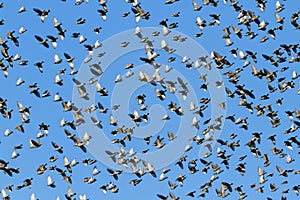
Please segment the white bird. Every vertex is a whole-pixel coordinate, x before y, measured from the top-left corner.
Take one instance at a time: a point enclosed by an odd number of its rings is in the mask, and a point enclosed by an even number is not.
[[[193,0],[192,3],[194,10],[195,11],[200,11],[202,7],[203,6],[198,6],[198,4]]]
[[[162,39],[161,42],[161,48],[166,50],[167,47],[168,49],[168,45],[164,39]]]
[[[62,97],[59,96],[59,93],[56,93],[54,96],[54,100],[52,101],[57,102],[62,101]]]
[[[95,48],[93,49],[96,49],[102,46],[102,44],[98,41],[100,40],[96,40],[93,47]]]
[[[167,64],[165,67],[165,71],[166,73],[170,72],[173,68],[168,66]]]
[[[201,65],[198,59],[194,62],[194,68],[196,68],[196,69],[201,67]]]
[[[128,156],[131,157],[135,155],[137,153],[135,152],[134,152],[133,148],[131,148],[128,153]]]
[[[53,182],[50,176],[51,175],[48,175],[47,180],[47,186],[54,188],[56,187],[55,182]]]
[[[199,121],[195,115],[192,120],[192,122],[191,126],[193,126],[197,128],[197,129],[201,128],[199,126]]]
[[[275,6],[276,4],[276,12],[282,12],[280,11],[284,10],[284,5],[282,4],[277,0]]]
[[[20,10],[19,8],[18,13],[21,13],[26,11],[26,9],[23,5],[21,8],[20,6]]]
[[[14,150],[11,156],[11,159],[14,159],[20,156],[20,154],[15,151],[17,150]]]
[[[61,25],[61,22],[60,24],[55,16],[53,19],[54,27],[57,28]]]
[[[116,76],[118,77],[116,77],[114,82],[117,83],[122,81],[124,79],[122,79],[120,74],[118,75]]]
[[[109,118],[110,118],[110,124],[114,126],[117,126],[117,122],[114,118],[112,114],[111,114]]]
[[[87,200],[86,194],[81,195],[80,193],[79,195],[79,200]]]
[[[62,86],[63,85],[63,81],[64,80],[60,79],[60,77],[58,73],[55,77],[55,82],[54,83],[59,85]]]
[[[192,146],[188,144],[188,145],[185,146],[185,152],[187,152],[192,149]]]
[[[162,118],[162,120],[169,120],[170,118],[171,117],[167,114],[165,114]]]
[[[247,58],[247,54],[246,56],[242,50],[239,50],[239,55],[241,60],[245,60]]]
[[[10,129],[6,129],[4,133],[4,137],[5,135],[6,137],[12,134],[14,132],[9,130]]]
[[[1,191],[2,197],[3,200],[10,199],[10,197],[3,188]]]
[[[292,73],[292,79],[297,79],[300,75],[300,74],[296,74],[298,73],[294,70]]]
[[[87,131],[86,131],[82,137],[82,141],[86,144],[84,145],[88,145],[90,140],[91,140],[92,137],[89,135]]]
[[[228,46],[230,46],[234,43],[229,39],[231,38],[227,38],[225,39],[226,43],[225,45]]]
[[[162,172],[159,177],[159,181],[162,181],[167,179],[169,177],[166,177],[164,172]]]
[[[126,78],[128,78],[132,76],[133,74],[134,76],[134,72],[130,71],[129,70],[126,74]]]
[[[55,54],[54,57],[54,64],[60,64],[62,62],[62,58],[61,60],[57,54]]]
[[[26,32],[28,30],[24,28],[26,27],[23,26],[21,27],[20,28],[18,32],[20,34],[22,34]]]
[[[86,38],[82,35],[80,35],[79,40],[79,42],[80,44],[86,41],[88,39]]]
[[[16,85],[17,86],[19,86],[25,82],[21,77],[17,80]]]
[[[141,39],[143,39],[143,37],[141,33],[142,31],[139,26],[136,26],[134,34],[136,35]]]
[[[100,172],[95,165],[93,169],[92,175],[95,176],[100,173]]]
[[[72,197],[76,195],[76,193],[73,193],[71,188],[69,185],[67,191],[67,196],[70,197]]]
[[[72,166],[73,167],[77,165],[78,164],[80,163],[78,162],[77,162],[75,158],[71,161],[70,166]]]
[[[36,200],[35,194],[33,193],[32,192],[30,199],[31,200]]]
[[[190,111],[193,111],[197,109],[197,108],[196,104],[191,101],[190,104]]]
[[[181,62],[184,63],[190,60],[190,58],[186,56],[183,57]]]
[[[167,27],[163,26],[162,28],[163,36],[166,36],[170,34],[168,33],[172,33],[171,32]]]
[[[206,23],[205,20],[201,20],[201,18],[199,17],[196,18],[196,23],[200,29],[201,30],[203,30],[206,25],[204,24]]]
[[[15,61],[22,59],[20,58],[22,57],[18,54],[16,54],[13,59]]]

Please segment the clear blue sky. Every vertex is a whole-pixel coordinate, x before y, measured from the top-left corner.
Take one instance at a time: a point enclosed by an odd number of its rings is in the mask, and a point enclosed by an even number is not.
[[[161,181],[148,174],[142,177],[142,182],[135,187],[129,184],[130,180],[138,178],[132,173],[123,173],[116,182],[105,170],[109,167],[99,162],[87,167],[80,162],[87,158],[96,159],[90,152],[84,153],[69,140],[64,133],[64,128],[69,130],[78,137],[77,132],[67,127],[58,126],[63,118],[67,121],[74,120],[71,112],[64,112],[60,102],[53,102],[53,97],[57,91],[64,100],[72,100],[74,83],[72,79],[78,75],[69,75],[70,69],[63,53],[67,53],[75,58],[74,65],[76,70],[89,66],[82,64],[88,53],[82,45],[86,44],[93,45],[96,40],[103,42],[114,35],[137,27],[154,27],[161,30],[159,22],[164,19],[168,19],[168,24],[178,22],[178,28],[174,29],[199,43],[208,53],[215,51],[226,57],[230,62],[234,62],[233,66],[219,70],[220,74],[242,68],[245,60],[236,59],[228,52],[235,48],[245,51],[257,52],[258,63],[254,63],[250,57],[246,58],[252,63],[240,73],[239,85],[245,84],[245,88],[254,91],[255,99],[247,98],[254,106],[258,104],[262,106],[270,104],[281,120],[280,125],[273,129],[267,116],[256,117],[256,109],[252,115],[245,107],[238,106],[240,98],[226,98],[226,116],[235,114],[235,118],[248,118],[249,127],[247,131],[228,120],[223,120],[224,124],[220,138],[229,142],[240,141],[240,146],[234,151],[218,144],[213,147],[212,154],[207,160],[219,165],[224,170],[215,181],[204,199],[218,199],[215,189],[220,189],[222,181],[233,183],[233,187],[243,185],[243,191],[249,196],[245,199],[279,199],[283,190],[290,189],[289,193],[283,195],[290,199],[298,199],[292,187],[299,184],[299,176],[293,173],[299,169],[299,149],[295,143],[292,151],[283,144],[288,138],[299,135],[299,130],[290,134],[283,134],[293,123],[284,112],[300,109],[300,101],[297,91],[299,87],[299,78],[293,80],[295,88],[281,93],[277,90],[269,95],[269,100],[259,100],[262,95],[269,93],[266,78],[260,79],[252,75],[251,65],[253,64],[259,69],[277,70],[277,79],[271,85],[277,88],[278,78],[285,77],[285,81],[292,81],[292,71],[300,72],[298,63],[281,62],[277,68],[263,58],[262,54],[269,55],[282,44],[298,44],[300,30],[295,30],[290,21],[292,13],[299,11],[300,3],[296,1],[281,1],[285,8],[279,15],[285,18],[282,31],[276,31],[276,39],[272,39],[265,31],[259,31],[252,23],[252,31],[259,34],[255,39],[251,40],[243,35],[247,32],[245,25],[238,25],[237,14],[229,3],[225,4],[220,0],[218,7],[205,6],[199,11],[193,11],[192,2],[181,0],[170,5],[164,4],[164,1],[141,1],[142,8],[151,13],[150,20],[141,19],[137,24],[131,9],[131,4],[124,1],[107,1],[108,12],[106,21],[103,21],[97,10],[102,8],[96,0],[76,6],[74,1],[67,0],[63,2],[59,0],[47,1],[19,1],[3,1],[3,6],[0,10],[0,19],[4,19],[4,25],[0,25],[0,37],[7,41],[9,55],[20,54],[22,60],[28,60],[28,65],[24,66],[19,65],[19,61],[14,61],[14,67],[8,69],[9,76],[5,78],[1,71],[0,78],[1,87],[0,97],[7,100],[8,110],[13,109],[11,119],[0,118],[0,158],[9,162],[9,167],[17,167],[21,172],[10,177],[0,171],[0,190],[9,185],[14,185],[12,194],[6,190],[12,199],[30,199],[32,192],[40,199],[64,199],[69,185],[76,194],[86,194],[89,200],[100,199],[157,199],[157,194],[169,195],[168,179],[174,183],[180,173],[187,175],[183,188],[179,186],[171,192],[182,199],[189,199],[186,194],[195,190],[197,196],[202,193],[199,187],[210,179],[213,173],[211,168],[206,175],[200,171],[205,167],[198,160],[196,168],[200,170],[195,174],[189,174],[187,161],[184,165],[184,169],[180,169],[175,163],[170,163],[167,167],[171,169],[167,180]],[[110,133],[115,127],[110,126],[108,117],[111,111],[112,97],[115,77],[120,73],[123,77],[128,71],[123,69],[127,63],[133,63],[135,67],[144,64],[138,57],[146,57],[142,49],[122,55],[113,61],[101,78],[101,86],[106,87],[109,92],[109,97],[95,97],[95,104],[99,101],[109,109],[108,114],[101,114],[97,111],[97,116],[104,124],[103,133],[110,139],[115,139]],[[185,68],[181,61],[181,55],[168,54],[161,50],[156,50],[161,54],[157,60],[164,67],[167,63],[185,77],[190,90],[196,94],[198,101],[202,98],[209,98],[213,95],[200,89],[202,82],[199,78],[199,74]],[[41,175],[36,175],[36,170],[39,165],[47,163],[47,167],[55,165],[63,169],[63,156],[67,156],[70,161],[74,158],[81,163],[73,168],[71,185],[65,182],[57,172],[47,171]],[[128,103],[130,112],[139,108],[134,97],[145,92],[147,105],[159,104],[166,107],[170,101],[182,102],[167,92],[167,101],[163,102],[156,98],[153,86],[146,85],[135,90]],[[267,30],[278,26],[275,17],[275,1],[267,0],[265,12],[261,12],[254,1],[240,0],[244,10],[251,10],[263,20],[269,22]],[[54,16],[61,23],[62,28],[67,30],[65,40],[58,39],[56,48],[45,48],[33,36],[38,35],[45,39],[47,34],[59,37],[53,25]],[[245,144],[250,141],[254,132],[262,132],[261,143],[257,145],[262,154],[268,154],[271,164],[267,167],[263,167],[263,159],[254,157]],[[167,130],[176,133],[179,128],[180,118],[167,110],[172,119],[164,124],[163,128],[155,137],[160,134],[168,145]],[[35,138],[40,131],[38,125],[43,122],[49,125],[49,135],[41,139],[42,146],[37,149],[29,149],[29,138]],[[210,14],[220,14],[220,25],[206,26],[200,39],[193,36],[200,31],[195,22],[197,17],[206,20],[207,24],[212,21]],[[30,123],[24,124],[25,134],[13,129],[21,123],[22,118],[18,111],[17,100],[25,107],[30,106]],[[222,30],[233,24],[242,30],[243,38],[239,39],[232,31],[231,40],[235,44],[226,48]],[[267,138],[276,133],[276,148],[283,149],[283,153],[288,154],[296,161],[286,165],[286,159],[272,154],[271,149],[274,145]],[[127,144],[126,151],[132,147],[139,152],[148,148],[153,152],[158,149],[138,138]],[[49,89],[51,97],[39,98],[30,93],[28,86],[36,82],[41,93]],[[229,162],[230,166],[227,170],[216,153],[218,147],[226,151],[226,155],[232,154]],[[208,103],[209,107],[204,112],[204,118],[200,118],[200,127],[198,134],[202,137],[202,131],[208,125],[202,125],[210,116],[213,106]],[[115,194],[108,192],[105,196],[99,187],[114,182],[120,190]],[[259,184],[258,165],[268,173],[274,173],[265,184]],[[94,165],[102,172],[94,177],[98,180],[92,184],[83,183],[83,178],[91,176]],[[185,154],[188,160],[197,159],[200,146],[192,143],[193,149]],[[51,10],[43,24],[32,8]],[[17,36],[20,44],[18,48],[5,36],[8,31],[15,31],[14,36]],[[57,72],[63,68],[67,69],[65,75],[59,75],[63,80],[63,87],[54,83]],[[15,189],[18,185],[22,185],[23,179],[33,177],[31,188]],[[284,169],[295,169],[287,177],[279,176],[276,165]],[[70,37],[74,31],[84,35],[88,40],[80,45],[78,39]],[[14,146],[22,144],[24,148],[16,151],[21,155],[15,159],[10,159]],[[241,176],[235,169],[242,162],[247,162],[245,175]],[[235,90],[234,85],[229,82],[225,75],[221,75],[225,87]],[[63,154],[54,151],[51,140],[63,147]],[[56,188],[47,187],[48,174],[55,182]],[[64,60],[58,65],[53,64],[54,53]],[[34,63],[43,61],[44,72],[40,73]],[[239,199],[239,194],[234,190],[226,199]],[[279,189],[271,193],[269,183],[275,183]],[[16,88],[15,82],[21,77],[26,82]],[[51,164],[48,159],[53,155],[58,156],[58,160]],[[19,36],[18,31],[22,25],[28,30]],[[3,135],[6,129],[14,131],[8,138]],[[80,17],[86,20],[86,24],[75,24]],[[264,186],[264,193],[260,193],[255,190],[258,186]],[[274,101],[283,97],[283,105],[279,106]],[[259,43],[263,35],[270,38],[264,43]],[[173,64],[167,61],[170,56],[177,57]],[[99,35],[92,31],[97,27],[102,27]],[[25,12],[18,14],[20,6],[27,8]],[[193,48],[187,50],[187,56],[195,53]],[[232,133],[238,134],[234,140],[228,139]],[[121,17],[124,12],[131,12],[127,18]],[[180,17],[171,17],[174,12],[180,12]],[[283,67],[290,67],[285,72],[279,72]],[[239,157],[247,155],[244,161],[239,161]],[[256,188],[248,187],[255,182]],[[103,52],[101,47],[94,52]],[[288,184],[279,184],[286,179]],[[198,6],[202,5],[202,1],[198,0]],[[282,57],[292,57],[284,53]],[[158,178],[162,170],[157,170]],[[150,118],[149,125],[155,120]],[[150,128],[153,136],[156,132]],[[166,157],[173,152],[167,152]],[[174,46],[176,42],[170,44]]]

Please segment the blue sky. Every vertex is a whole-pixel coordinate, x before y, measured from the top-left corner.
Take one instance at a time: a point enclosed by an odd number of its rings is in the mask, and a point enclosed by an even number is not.
[[[107,2],[108,11],[106,21],[103,21],[97,10],[102,8],[96,0],[76,6],[74,1],[3,1],[3,6],[0,10],[0,18],[4,20],[4,25],[0,26],[0,37],[7,41],[9,55],[20,54],[22,60],[28,60],[28,65],[20,66],[18,61],[14,61],[14,67],[8,69],[8,77],[0,76],[1,87],[0,97],[7,100],[8,110],[13,109],[11,119],[0,118],[0,158],[9,162],[9,166],[19,168],[21,172],[10,177],[6,174],[0,173],[0,190],[9,185],[14,185],[12,194],[6,190],[12,199],[29,199],[33,192],[38,199],[64,199],[68,186],[77,194],[86,194],[89,199],[157,199],[157,194],[169,195],[168,180],[174,182],[180,173],[187,175],[183,188],[179,186],[171,192],[182,199],[189,199],[186,194],[195,190],[197,196],[202,193],[198,187],[209,181],[213,173],[211,168],[206,175],[200,171],[205,167],[198,160],[196,168],[200,170],[195,174],[189,174],[187,161],[182,170],[174,163],[169,163],[166,167],[171,169],[166,180],[160,181],[149,174],[143,175],[141,183],[136,186],[128,184],[130,180],[138,178],[133,174],[124,172],[116,182],[105,170],[110,167],[99,161],[88,167],[80,162],[86,158],[97,159],[93,154],[93,148],[97,146],[96,132],[90,133],[96,135],[92,138],[90,151],[84,153],[69,140],[64,133],[65,128],[80,137],[85,130],[79,127],[77,132],[68,127],[60,127],[60,122],[63,118],[67,121],[75,120],[71,112],[64,112],[60,102],[52,102],[56,92],[66,101],[77,95],[72,78],[79,78],[80,72],[89,65],[82,62],[89,55],[82,44],[93,45],[97,39],[105,45],[109,38],[120,33],[124,42],[133,36],[124,37],[123,31],[134,30],[137,25],[142,29],[148,26],[161,31],[160,21],[168,18],[168,24],[178,22],[178,26],[170,35],[177,31],[189,39],[194,39],[205,51],[198,53],[202,55],[214,51],[226,57],[229,61],[235,63],[231,67],[218,70],[224,84],[220,90],[220,95],[224,94],[224,86],[234,91],[234,85],[228,81],[224,72],[243,68],[239,78],[239,85],[245,85],[246,89],[254,91],[255,99],[246,98],[249,102],[263,106],[270,104],[281,120],[279,127],[273,129],[267,116],[256,116],[256,109],[252,115],[245,107],[238,106],[240,99],[226,97],[226,112],[223,117],[235,114],[236,119],[248,117],[249,127],[247,131],[224,118],[220,139],[230,142],[239,141],[240,145],[235,151],[217,144],[213,147],[212,154],[207,160],[219,165],[224,170],[215,181],[204,199],[217,199],[216,189],[220,189],[222,182],[233,183],[233,187],[243,185],[243,191],[249,196],[245,199],[280,198],[283,190],[290,189],[289,193],[283,195],[290,199],[298,199],[292,187],[299,184],[298,175],[293,173],[299,169],[299,150],[294,143],[292,151],[284,145],[284,141],[293,136],[297,136],[299,130],[290,134],[283,134],[293,123],[284,112],[300,109],[298,90],[299,86],[299,77],[293,81],[296,87],[282,93],[278,90],[270,94],[268,100],[259,100],[262,95],[269,93],[266,78],[260,79],[252,75],[251,64],[260,69],[277,70],[277,79],[271,85],[276,88],[279,78],[285,77],[285,81],[292,81],[292,71],[300,72],[298,63],[281,62],[277,68],[263,58],[262,54],[269,55],[282,44],[299,44],[299,30],[295,30],[290,21],[292,13],[298,12],[300,4],[295,1],[281,1],[285,8],[279,15],[285,18],[282,31],[276,31],[276,39],[272,39],[265,31],[260,31],[252,24],[252,31],[259,34],[255,39],[251,40],[243,35],[247,32],[245,25],[238,25],[237,14],[229,3],[219,2],[219,7],[205,6],[199,11],[194,11],[191,1],[179,1],[167,6],[163,1],[141,1],[142,8],[151,13],[150,20],[141,19],[137,24],[131,9],[131,4],[124,1],[115,2],[111,1]],[[95,96],[95,104],[99,101],[111,111],[111,107],[118,99],[113,100],[114,80],[119,73],[124,77],[127,72],[124,68],[127,63],[133,63],[136,75],[138,70],[146,68],[139,57],[146,57],[143,49],[133,51],[130,44],[127,48],[129,52],[114,59],[101,77],[100,83],[110,92],[108,97]],[[163,71],[166,64],[176,69],[188,84],[190,91],[194,92],[198,100],[214,96],[210,91],[204,92],[200,87],[203,83],[199,78],[199,73],[188,69],[181,63],[182,55],[168,54],[159,48],[155,50],[161,54],[156,60],[163,65],[160,72],[166,76]],[[174,95],[167,93],[167,101],[161,101],[156,98],[153,86],[148,85],[138,88],[133,84],[134,92],[127,103],[130,112],[139,108],[134,97],[143,93],[147,94],[146,103],[149,108],[156,103],[166,107],[171,100],[179,104],[183,101]],[[66,183],[58,173],[47,170],[43,175],[37,175],[36,170],[39,165],[46,163],[48,167],[54,165],[62,169],[64,155],[70,160],[74,158],[81,163],[73,168],[71,184]],[[275,9],[275,1],[268,1],[264,12],[259,11],[255,1],[240,1],[244,10],[251,10],[263,20],[269,22],[267,30],[279,26],[274,17]],[[155,132],[153,118],[159,116],[155,111],[148,121],[151,126],[146,130],[165,138],[166,145],[172,145],[167,138],[167,131],[176,133],[180,127],[181,118],[166,110],[172,119],[166,122],[159,133]],[[62,28],[67,30],[65,40],[58,39],[57,48],[46,48],[39,43],[33,36],[38,35],[45,39],[47,34],[59,37],[53,25],[54,16],[61,23]],[[254,157],[245,144],[250,141],[254,132],[262,132],[261,143],[257,145],[262,154],[268,154],[271,164],[267,167],[263,167],[263,159]],[[243,69],[244,60],[234,59],[229,52],[233,48],[257,52],[258,63],[254,63],[250,57],[246,58],[252,63]],[[43,122],[49,125],[49,135],[41,139],[42,146],[37,149],[29,149],[29,138],[34,139],[40,131],[38,125]],[[220,14],[220,25],[204,27],[203,34],[199,39],[193,36],[200,31],[195,22],[197,17],[205,19],[208,23],[212,21],[210,14]],[[17,105],[18,100],[25,107],[30,106],[30,124],[24,124],[25,134],[13,129],[22,121]],[[231,40],[235,43],[229,47],[225,47],[225,41],[222,37],[224,28],[233,24],[242,29],[243,38],[239,39],[232,31]],[[103,114],[96,111],[95,115],[104,125],[102,133],[109,139],[117,138],[109,133],[116,128],[109,125],[109,114]],[[134,138],[126,147],[127,152],[131,147],[140,152],[148,148],[150,153],[158,150],[151,145],[147,145],[141,138]],[[286,159],[272,154],[270,149],[275,146],[267,138],[276,133],[276,148],[283,149],[283,153],[288,154],[296,161],[286,165]],[[41,93],[47,90],[51,92],[51,97],[39,98],[30,93],[28,85],[36,82]],[[222,159],[217,157],[217,147],[226,150],[226,155],[232,154],[228,170],[221,163]],[[202,123],[211,116],[213,104],[209,104],[208,108],[204,111],[204,118],[200,118],[200,127],[198,134],[203,137],[201,131],[208,126]],[[105,196],[99,187],[114,182],[120,190],[115,194],[108,192]],[[65,52],[75,58],[74,65],[79,74],[69,75],[70,69],[64,56]],[[259,184],[258,165],[268,173],[274,173],[265,184]],[[198,159],[200,145],[192,144],[193,149],[185,154],[188,160]],[[83,178],[91,176],[94,165],[102,172],[94,177],[98,180],[91,184],[84,183]],[[32,8],[43,10],[51,10],[43,24]],[[14,188],[23,183],[23,179],[33,177],[32,188],[24,188],[18,191]],[[19,36],[20,47],[16,47],[5,35],[10,31],[15,31],[14,36]],[[63,80],[63,86],[54,84],[56,72],[66,67],[66,74],[60,76]],[[276,169],[277,165],[284,169],[295,169],[288,177],[279,176]],[[80,45],[77,38],[70,38],[74,31],[84,35],[88,40]],[[246,172],[243,177],[235,169],[238,164],[246,162]],[[23,148],[16,151],[21,155],[15,159],[10,159],[14,146],[23,144]],[[94,60],[96,54],[105,51],[118,51],[109,46],[104,46],[94,50]],[[63,147],[63,154],[54,151],[51,140]],[[55,182],[56,188],[47,187],[48,174]],[[58,65],[53,64],[54,53],[64,60]],[[43,61],[44,72],[40,73],[34,63]],[[226,199],[239,199],[239,194],[234,190]],[[185,55],[190,56],[195,53],[195,49],[186,47]],[[279,189],[271,193],[269,183],[275,183]],[[16,88],[15,82],[21,77],[26,82]],[[28,30],[20,36],[17,32],[22,25]],[[6,138],[3,133],[7,129],[13,130],[13,134]],[[53,155],[58,156],[58,160],[51,164],[48,159]],[[78,25],[75,21],[80,18],[86,19],[86,23]],[[265,35],[270,38],[266,43],[260,43],[260,39]],[[165,156],[173,156],[171,152],[166,152],[159,158],[163,161]],[[277,105],[274,101],[284,97],[282,106]],[[264,186],[264,193],[259,193],[255,189],[260,186]],[[18,14],[20,6],[26,7],[26,12]],[[184,122],[187,131],[197,131]],[[97,27],[102,27],[99,35],[92,31]],[[168,58],[173,56],[177,59],[173,62],[168,64]],[[232,133],[238,134],[234,140],[228,139]],[[121,17],[124,12],[131,12],[127,18]],[[171,17],[174,12],[180,12],[180,17]],[[178,45],[176,42],[168,40],[171,47]],[[102,63],[107,61],[110,57],[99,58]],[[283,67],[290,67],[285,72],[279,72]],[[247,155],[244,161],[239,161],[239,157]],[[280,184],[283,180],[288,180],[288,184]],[[282,57],[291,58],[285,52]],[[255,182],[256,188],[248,187]],[[158,177],[162,170],[157,170]],[[148,124],[142,123],[141,128]],[[122,102],[122,96],[117,94]],[[201,1],[196,2],[202,6]]]

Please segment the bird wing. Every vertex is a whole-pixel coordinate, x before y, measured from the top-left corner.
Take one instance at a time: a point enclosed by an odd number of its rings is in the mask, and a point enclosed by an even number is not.
[[[51,185],[52,183],[52,181],[50,175],[48,175],[47,180],[48,185]]]
[[[40,42],[44,41],[43,40],[40,36],[36,35],[34,37]]]

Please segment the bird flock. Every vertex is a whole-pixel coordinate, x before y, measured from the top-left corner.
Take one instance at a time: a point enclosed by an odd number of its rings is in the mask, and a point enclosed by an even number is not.
[[[299,41],[300,25],[300,3],[290,1],[237,0],[171,0],[150,2],[134,0],[117,1],[99,0],[57,0],[33,3],[20,1],[5,1],[0,4],[0,62],[1,70],[0,111],[2,115],[0,122],[0,187],[2,199],[57,199],[78,200],[95,199],[194,199],[298,199],[300,190],[299,130],[300,126],[300,50]],[[149,161],[141,159],[138,155],[159,151],[174,143],[185,132],[175,133],[180,120],[190,112],[193,116],[188,124],[195,132],[176,161],[158,170]],[[132,28],[132,35],[143,47],[143,52],[136,51],[134,56],[122,56],[106,70],[101,61],[107,54],[102,48],[105,37]],[[128,79],[136,79],[146,85],[147,89],[135,91],[128,106],[127,117],[131,126],[122,124],[116,113],[122,107],[118,104],[110,105],[114,86],[125,84]],[[98,133],[85,130],[81,137],[76,131],[89,120],[98,131],[102,130],[109,140],[118,150],[105,149],[102,154],[119,168],[104,165],[89,152],[89,147],[98,141],[93,140]],[[185,56],[177,56],[173,43],[183,45],[192,39],[206,47],[208,54],[192,59],[187,51]],[[226,101],[217,102],[217,106],[227,114],[211,117],[213,99],[210,93],[210,86],[226,94]],[[164,122],[165,127],[158,133],[154,130],[143,138],[135,138],[135,131],[154,122],[154,117]],[[90,88],[96,91],[94,103],[82,108],[72,101],[72,90],[84,102],[91,100]],[[222,79],[210,83],[208,73],[196,74],[197,69],[203,69],[208,72],[217,69]],[[151,115],[151,103],[159,103],[167,109],[163,116]],[[88,80],[84,81],[78,77],[81,64],[88,69]],[[114,48],[130,49],[132,44],[125,39]],[[159,30],[146,35],[142,27],[157,26]],[[167,78],[175,69],[186,77]],[[202,144],[207,151],[199,158],[198,150]],[[197,93],[198,102],[191,101],[191,92]],[[152,69],[151,73],[142,69],[138,65],[146,65]],[[176,99],[175,94],[190,106],[185,107]],[[181,31],[183,35],[173,35],[170,40],[165,39],[176,31]],[[155,47],[153,38],[159,38],[159,47]],[[217,131],[223,131],[220,137],[213,135]],[[103,81],[98,80],[105,75],[110,78]],[[94,62],[95,57],[101,62]]]

